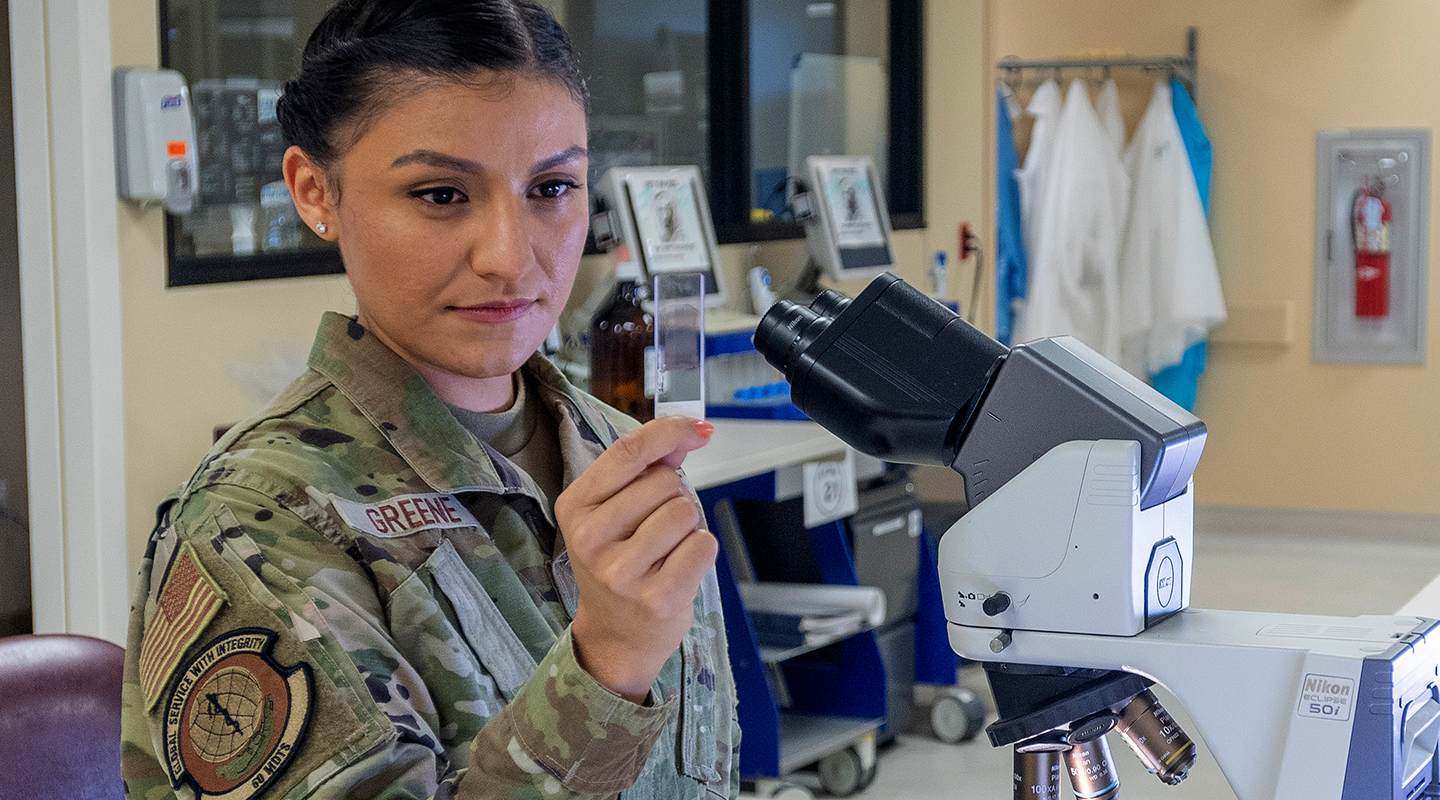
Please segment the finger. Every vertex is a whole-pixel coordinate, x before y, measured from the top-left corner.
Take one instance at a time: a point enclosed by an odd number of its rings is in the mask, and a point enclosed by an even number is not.
[[[680,476],[673,470],[659,465],[648,469],[620,491],[591,508],[577,529],[570,532],[567,539],[572,547],[583,553],[590,553],[611,543],[629,538],[641,523],[662,505],[678,497],[690,498]]]
[[[648,577],[656,591],[685,598],[692,603],[702,580],[714,566],[718,553],[718,541],[712,533],[701,528],[690,532],[677,543],[654,574]]]
[[[619,438],[592,463],[571,486],[571,490],[579,489],[578,498],[582,503],[593,505],[615,494],[652,465],[663,464],[672,469],[678,468],[685,454],[707,444],[713,426],[690,417],[672,416],[653,420]]]
[[[675,497],[658,507],[639,524],[634,533],[615,547],[611,554],[619,568],[616,575],[625,580],[637,580],[660,567],[679,543],[695,530],[700,521],[699,513],[691,499],[687,495]]]

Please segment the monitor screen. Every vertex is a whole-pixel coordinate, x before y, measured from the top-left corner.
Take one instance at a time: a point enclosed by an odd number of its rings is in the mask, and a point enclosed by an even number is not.
[[[894,259],[891,248],[889,219],[873,161],[867,157],[809,157],[807,161],[816,213],[806,225],[812,253],[834,280],[869,278],[893,267]]]
[[[605,174],[600,192],[613,212],[618,212],[620,219],[619,232],[637,259],[647,279],[665,273],[699,273],[705,276],[707,306],[724,304],[725,294],[719,268],[718,248],[698,168],[693,166],[676,167],[616,167]]]

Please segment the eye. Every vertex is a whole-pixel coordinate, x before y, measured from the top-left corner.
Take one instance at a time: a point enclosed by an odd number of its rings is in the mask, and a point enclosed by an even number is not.
[[[542,183],[536,187],[535,193],[546,199],[558,199],[570,191],[581,188],[577,182],[567,179],[557,179]]]
[[[456,202],[463,202],[468,199],[461,191],[453,187],[439,187],[420,190],[411,193],[411,196],[435,205],[444,206]]]

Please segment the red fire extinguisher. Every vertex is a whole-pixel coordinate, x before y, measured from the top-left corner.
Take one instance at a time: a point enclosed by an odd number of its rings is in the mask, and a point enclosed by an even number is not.
[[[1371,177],[1357,193],[1353,207],[1352,230],[1355,253],[1355,315],[1361,318],[1384,318],[1389,314],[1389,281],[1391,250],[1389,238],[1392,212],[1391,204],[1383,198],[1383,182],[1377,177]]]

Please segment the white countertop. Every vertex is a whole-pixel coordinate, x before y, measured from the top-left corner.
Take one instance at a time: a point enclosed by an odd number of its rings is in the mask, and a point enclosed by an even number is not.
[[[844,452],[846,446],[840,439],[813,421],[763,420],[709,418],[715,429],[710,442],[704,447],[687,455],[683,468],[692,486],[698,490],[712,487],[761,474],[782,467],[830,457]]]
[[[1440,576],[1437,576],[1400,609],[1396,613],[1400,615],[1412,615],[1430,618],[1440,618]]]

